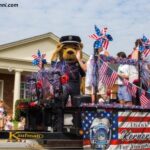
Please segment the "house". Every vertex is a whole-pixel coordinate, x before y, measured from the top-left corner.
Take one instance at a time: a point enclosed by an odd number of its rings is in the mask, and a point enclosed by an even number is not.
[[[59,37],[58,37],[52,33],[47,33],[45,34],[36,36],[18,41],[2,45],[0,45],[0,99],[3,99],[7,107],[8,105],[8,113],[11,113],[15,111],[15,104],[16,100],[23,98],[26,98],[25,85],[25,76],[33,72],[37,72],[38,69],[37,66],[33,66],[31,62],[32,62],[33,58],[32,57],[33,54],[37,54],[37,50],[39,49],[42,53],[46,53],[46,58],[49,65],[50,59],[50,57],[57,44],[59,40]],[[86,60],[88,59],[88,55],[84,53],[82,57]]]

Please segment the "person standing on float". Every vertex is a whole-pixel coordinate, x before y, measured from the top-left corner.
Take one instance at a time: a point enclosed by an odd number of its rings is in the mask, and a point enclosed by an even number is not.
[[[94,51],[94,53],[92,54],[87,62],[87,67],[85,85],[85,94],[91,95],[92,103],[98,102],[98,99],[102,97],[104,99],[106,99],[107,91],[107,87],[100,81],[99,80],[99,75],[98,71],[100,64],[101,66],[100,59],[99,55],[102,54],[108,56],[109,54],[107,50],[109,42],[110,41],[114,40],[113,39],[110,34],[106,34],[107,30],[107,28],[103,28],[101,31],[97,26],[95,26],[95,30],[96,34],[94,34],[88,37],[95,39],[96,40],[93,45]]]
[[[124,79],[129,80],[129,65],[127,64],[120,64],[118,68],[118,77],[119,75],[118,82],[118,97],[120,104],[125,105],[130,105],[131,107],[132,103],[132,97],[128,90],[126,84],[125,86],[123,81]],[[124,52],[121,52],[117,53],[117,58],[118,60],[122,60],[126,58],[126,54]]]

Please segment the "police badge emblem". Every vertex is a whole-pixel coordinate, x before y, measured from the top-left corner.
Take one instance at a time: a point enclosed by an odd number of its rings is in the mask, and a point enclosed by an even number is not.
[[[109,147],[109,144],[111,137],[110,123],[108,119],[106,118],[98,119],[100,118],[95,118],[92,123],[92,124],[90,128],[90,139],[92,146],[92,148],[97,149],[105,150],[106,149]]]

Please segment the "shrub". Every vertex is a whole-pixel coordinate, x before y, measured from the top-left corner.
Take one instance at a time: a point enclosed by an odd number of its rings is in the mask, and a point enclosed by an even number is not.
[[[15,116],[14,120],[17,121],[19,121],[22,113],[23,113],[25,108],[27,107],[29,101],[30,103],[30,100],[28,99],[18,99],[20,100],[16,100],[15,107]],[[22,106],[22,108],[18,108],[21,106]]]

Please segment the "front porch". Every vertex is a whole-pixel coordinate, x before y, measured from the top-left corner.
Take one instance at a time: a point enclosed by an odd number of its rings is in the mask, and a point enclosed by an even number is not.
[[[0,65],[0,99],[4,100],[5,108],[8,114],[10,114],[14,116],[15,109],[15,105],[16,101],[17,100],[21,98],[26,98],[25,88],[25,84],[26,76],[27,74],[31,74],[32,72],[36,72],[37,70],[37,68],[32,66],[31,63],[32,62],[28,62],[17,60],[10,60],[2,58],[0,60],[1,67]]]

